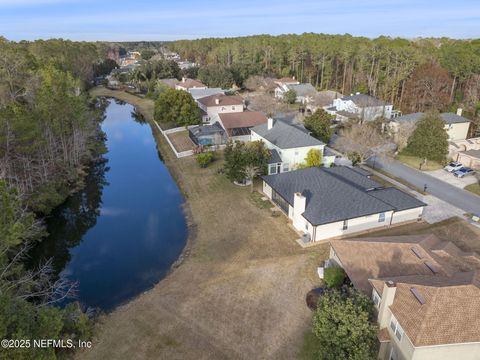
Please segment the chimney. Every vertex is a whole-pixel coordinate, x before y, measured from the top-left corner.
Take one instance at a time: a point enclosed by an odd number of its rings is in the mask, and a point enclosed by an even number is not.
[[[295,76],[293,76],[292,79],[295,80]]]
[[[270,130],[273,128],[274,122],[273,118],[269,117],[271,118],[268,118],[267,129]]]
[[[458,116],[462,116],[463,110],[462,108],[458,108],[457,110],[457,114]]]
[[[356,95],[360,95],[360,92],[356,92]]]
[[[351,93],[350,96],[353,96],[353,93]]]
[[[217,96],[217,98],[215,98],[215,104],[218,105],[220,104],[220,100]]]
[[[182,77],[182,83],[185,83],[186,79],[185,77]]]
[[[389,280],[389,281],[385,282],[382,294],[381,295],[381,303],[378,311],[378,315],[377,319],[380,328],[388,326],[387,308],[392,305],[395,297],[396,289],[396,285],[393,281]]]
[[[306,208],[306,198],[300,192],[296,192],[294,195],[294,202],[293,206],[294,218],[304,213]]]

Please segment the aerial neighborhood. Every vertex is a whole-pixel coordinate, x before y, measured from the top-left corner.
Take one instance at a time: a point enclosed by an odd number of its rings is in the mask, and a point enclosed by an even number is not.
[[[0,328],[5,339],[38,336],[78,340],[78,350],[50,350],[38,355],[21,349],[0,348],[0,359],[42,358],[115,359],[147,359],[480,360],[480,44],[478,40],[374,38],[307,33],[275,36],[266,35],[191,40],[78,43],[59,40],[19,43],[0,41],[0,237],[0,275]],[[57,62],[42,53],[57,53]]]

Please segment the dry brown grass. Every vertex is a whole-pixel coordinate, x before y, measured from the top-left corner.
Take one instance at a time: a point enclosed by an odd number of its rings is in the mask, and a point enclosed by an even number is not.
[[[284,216],[272,217],[268,209],[258,205],[251,197],[249,188],[237,187],[215,172],[221,165],[220,159],[205,169],[200,169],[193,158],[176,159],[165,141],[154,127],[153,132],[166,163],[186,197],[191,226],[188,256],[183,264],[153,288],[103,318],[98,325],[92,349],[77,353],[78,359],[291,359],[297,357],[302,347],[303,335],[309,328],[311,313],[305,303],[305,293],[320,283],[315,271],[319,261],[327,256],[327,245],[302,250],[295,241],[298,236],[290,228]]]
[[[195,145],[190,138],[186,129],[185,131],[181,131],[173,133],[171,133],[167,135],[170,140],[175,148],[177,152],[181,152],[191,150]]]

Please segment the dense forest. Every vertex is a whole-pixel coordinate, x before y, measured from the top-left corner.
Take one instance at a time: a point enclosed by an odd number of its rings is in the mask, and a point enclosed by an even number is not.
[[[54,277],[54,265],[48,262],[27,270],[25,265],[30,249],[47,234],[41,218],[64,201],[72,191],[82,187],[82,181],[93,163],[102,161],[101,155],[104,151],[104,135],[99,126],[103,117],[104,104],[89,97],[87,91],[95,76],[110,70],[103,66],[105,49],[94,44],[56,40],[14,43],[0,37],[0,338],[5,339],[77,339],[88,340],[91,336],[92,325],[88,317],[77,304],[73,303],[64,308],[51,306],[74,294],[74,285]],[[70,349],[4,348],[0,349],[0,357],[13,359],[34,358],[54,358]]]
[[[320,90],[329,89],[346,94],[357,92],[367,93],[393,103],[405,112],[416,111],[434,107],[439,111],[447,110],[461,104],[471,114],[476,112],[480,95],[480,40],[465,41],[446,39],[426,39],[412,40],[383,37],[372,39],[347,35],[330,35],[305,33],[301,35],[287,35],[275,36],[263,35],[233,38],[210,38],[195,40],[182,40],[166,44],[170,50],[178,52],[181,57],[205,66],[213,65],[218,69],[232,69],[233,74],[240,73],[244,79],[253,74],[272,76],[295,76],[299,81],[311,83]]]

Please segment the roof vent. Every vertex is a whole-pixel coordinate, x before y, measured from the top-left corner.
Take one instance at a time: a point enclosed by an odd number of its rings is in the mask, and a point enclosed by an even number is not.
[[[423,305],[427,302],[426,301],[425,299],[416,288],[412,287],[413,288],[410,288],[411,293],[412,293],[420,304]]]
[[[439,270],[435,265],[428,261],[425,261],[425,266],[426,266],[435,274],[439,272]]]
[[[416,256],[420,259],[423,259],[424,257],[422,253],[421,253],[419,249],[414,246],[414,247],[411,248],[411,249]]]

